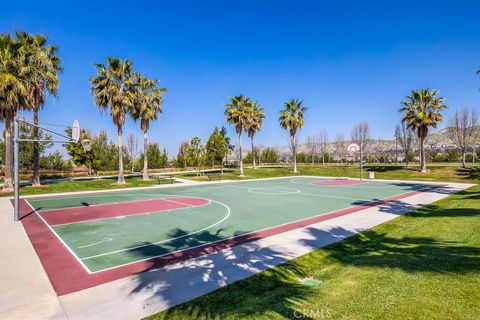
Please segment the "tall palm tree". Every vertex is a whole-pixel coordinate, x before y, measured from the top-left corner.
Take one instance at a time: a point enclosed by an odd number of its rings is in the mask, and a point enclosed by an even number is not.
[[[294,167],[293,172],[297,174],[297,163],[296,159],[297,149],[297,139],[296,135],[298,130],[302,128],[304,124],[304,115],[308,108],[303,106],[303,102],[296,99],[292,99],[285,103],[285,109],[281,110],[279,120],[281,127],[289,130],[294,163]]]
[[[256,169],[256,165],[254,145],[254,137],[257,132],[260,131],[265,117],[264,107],[263,109],[258,102],[251,101],[249,105],[250,117],[247,128],[247,133],[251,140],[252,155],[253,161],[252,163],[254,171]]]
[[[242,132],[246,130],[248,126],[249,120],[249,113],[248,106],[250,102],[250,98],[248,98],[243,95],[239,95],[232,98],[229,98],[229,102],[225,104],[226,108],[225,112],[224,112],[227,122],[234,125],[236,133],[238,134],[239,152],[240,176],[243,177],[244,175],[243,163],[242,150],[242,143],[241,138]]]
[[[126,115],[130,113],[134,106],[135,96],[135,82],[136,76],[132,71],[132,62],[126,58],[123,62],[120,58],[110,56],[107,60],[107,65],[100,63],[95,64],[96,68],[96,75],[90,79],[91,85],[91,90],[94,96],[94,100],[97,105],[102,111],[109,110],[113,123],[117,126],[118,140],[118,151],[119,171],[117,184],[124,184],[123,155],[123,147],[122,142],[123,126],[125,122]]]
[[[25,65],[27,66],[27,80],[30,84],[29,101],[29,108],[33,109],[34,117],[33,135],[35,140],[39,139],[38,117],[40,109],[44,106],[47,92],[55,96],[57,96],[59,79],[58,74],[62,71],[61,60],[57,53],[59,47],[47,44],[48,38],[41,34],[34,35],[24,32],[15,32],[24,52]],[[40,186],[39,159],[39,142],[34,140],[33,157],[33,169],[32,186]]]
[[[144,152],[143,160],[144,158],[143,175],[143,180],[148,180],[148,159],[147,155],[148,149],[148,140],[147,133],[149,129],[150,121],[156,121],[158,114],[162,113],[162,102],[163,104],[162,93],[167,92],[167,88],[157,88],[158,80],[151,80],[143,76],[138,75],[136,83],[137,88],[136,93],[135,106],[132,113],[132,116],[135,121],[140,120],[141,128],[144,134]]]
[[[18,41],[7,34],[0,34],[0,120],[5,122],[5,176],[4,180],[3,191],[13,191],[13,163],[12,140],[12,127],[14,118],[20,108],[26,105],[26,100],[29,90],[29,84],[25,79],[25,68],[23,64],[22,53],[21,47]]]
[[[420,152],[421,172],[427,172],[425,157],[424,143],[427,136],[429,128],[436,128],[437,124],[443,120],[443,115],[439,112],[449,106],[444,104],[445,99],[442,97],[437,97],[438,90],[425,89],[417,90],[418,89],[412,90],[410,95],[406,97],[406,101],[402,103],[403,107],[398,111],[403,112],[402,121],[405,122],[410,129],[417,132],[417,135],[420,141]]]

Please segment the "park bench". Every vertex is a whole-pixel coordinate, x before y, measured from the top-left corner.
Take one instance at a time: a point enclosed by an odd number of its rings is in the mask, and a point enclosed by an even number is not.
[[[162,180],[167,180],[171,183],[174,183],[175,179],[173,174],[152,174],[153,177],[159,181],[157,182],[161,183]]]
[[[222,173],[221,175],[221,173],[211,172],[207,172],[206,175],[209,181],[214,180],[221,180]]]

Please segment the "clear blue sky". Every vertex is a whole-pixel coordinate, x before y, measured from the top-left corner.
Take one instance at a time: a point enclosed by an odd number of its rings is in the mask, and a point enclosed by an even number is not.
[[[105,128],[111,138],[116,138],[116,131],[107,113],[101,116],[93,102],[89,89],[89,79],[94,73],[94,62],[104,62],[108,55],[132,59],[137,70],[153,78],[158,78],[169,91],[165,96],[163,116],[151,127],[150,137],[166,147],[170,155],[174,155],[181,140],[197,136],[205,140],[215,125],[226,125],[223,114],[223,105],[230,96],[244,94],[258,100],[266,109],[265,124],[256,141],[264,145],[285,145],[288,133],[278,127],[278,112],[283,102],[292,97],[302,99],[309,108],[305,126],[301,133],[303,137],[325,127],[332,138],[342,130],[347,138],[354,123],[360,120],[369,120],[376,137],[391,137],[400,117],[397,111],[403,98],[411,89],[425,87],[439,89],[451,107],[446,116],[454,109],[469,106],[479,110],[480,94],[480,76],[475,74],[480,67],[480,1],[209,1],[169,1],[99,2],[79,1],[79,3],[26,1],[4,1],[0,11],[0,32],[10,32],[16,29],[44,33],[59,47],[65,70],[61,77],[59,98],[48,100],[40,119],[68,124],[75,118],[79,118],[82,126],[97,130]],[[128,120],[124,132],[142,135],[139,126]]]

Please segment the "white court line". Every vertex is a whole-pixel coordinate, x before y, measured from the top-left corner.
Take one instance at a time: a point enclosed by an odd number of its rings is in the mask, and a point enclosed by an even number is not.
[[[189,233],[181,236],[176,237],[155,242],[151,243],[128,248],[95,255],[82,258],[82,260],[86,260],[94,258],[113,254],[122,252],[129,251],[140,248],[154,245],[172,241],[193,235],[194,234],[204,231],[217,225],[223,222],[230,217],[231,211],[230,207],[223,203],[215,200],[206,199],[219,204],[223,206],[227,209],[227,215],[220,220],[213,224],[204,228]],[[157,256],[153,256],[144,260],[148,260],[157,257],[162,256],[161,254]],[[141,260],[137,260],[134,262],[143,261]],[[100,271],[106,270],[105,268]],[[119,267],[118,265],[114,268]],[[170,254],[172,253],[167,253]]]
[[[87,272],[87,273],[92,274],[92,273],[88,267],[81,261],[73,251],[63,240],[54,230],[43,218],[30,204],[28,200],[24,199],[25,201],[37,215],[50,230],[64,246]]]
[[[125,215],[120,217],[124,218],[133,217],[143,215],[157,214],[168,213],[172,211],[175,211],[185,209],[189,209],[187,208],[177,208],[173,209],[157,211],[152,211],[141,213]],[[85,223],[101,221],[105,220],[109,220],[118,219],[119,215],[114,217],[110,217],[93,219],[74,222],[70,222],[61,224],[58,224],[52,225],[56,227],[58,226],[62,226],[74,224],[78,224]],[[195,206],[196,207],[200,207],[205,206],[211,203],[210,199],[205,199],[209,201],[207,203]],[[165,198],[159,198],[157,199],[151,199],[154,200],[165,200]],[[194,197],[189,197],[192,198],[204,199],[206,198]],[[183,203],[182,203],[184,205],[188,205]],[[181,202],[177,202],[175,203],[179,203]],[[172,202],[174,201],[169,201]],[[111,203],[114,204],[116,203]]]
[[[180,202],[181,201],[177,201],[171,200],[167,198],[162,198],[162,200],[164,200],[168,202],[184,205],[188,207],[196,207],[196,206]],[[210,202],[210,200],[208,199],[206,200],[209,200],[209,204]]]

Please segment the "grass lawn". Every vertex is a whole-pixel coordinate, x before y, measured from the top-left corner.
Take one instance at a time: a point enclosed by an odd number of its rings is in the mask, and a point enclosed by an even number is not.
[[[148,318],[151,319],[353,319],[479,319],[480,309],[480,185],[464,191],[337,243],[315,251],[272,269],[263,272]],[[298,278],[312,277],[321,281],[319,286],[307,286],[298,282]]]
[[[147,181],[143,181],[141,177],[125,177],[126,184],[122,185],[116,185],[117,178],[106,178],[98,180],[68,180],[45,184],[39,187],[21,186],[20,190],[21,196],[26,195],[43,194],[63,192],[74,192],[94,190],[116,189],[138,187],[143,187],[166,183],[170,183],[169,181],[163,180],[151,179]],[[10,196],[14,193],[0,193],[0,196]]]
[[[412,166],[408,168],[401,166],[392,165],[380,166],[365,166],[364,177],[367,177],[366,170],[374,170],[376,178],[381,179],[406,180],[437,181],[480,183],[480,166],[470,166],[465,169],[456,164],[453,165],[432,165],[428,167],[429,172],[425,173],[421,173],[418,166]],[[262,168],[257,168],[257,170],[245,169],[245,177],[240,179],[238,171],[225,171],[221,179],[230,179],[234,180],[243,179],[263,178],[296,175],[313,175],[339,177],[348,177],[359,178],[359,166],[341,165],[302,165],[298,167],[299,173],[293,174],[290,167]],[[176,176],[189,179],[203,181],[207,181],[208,177],[199,177],[194,173],[182,174]]]

